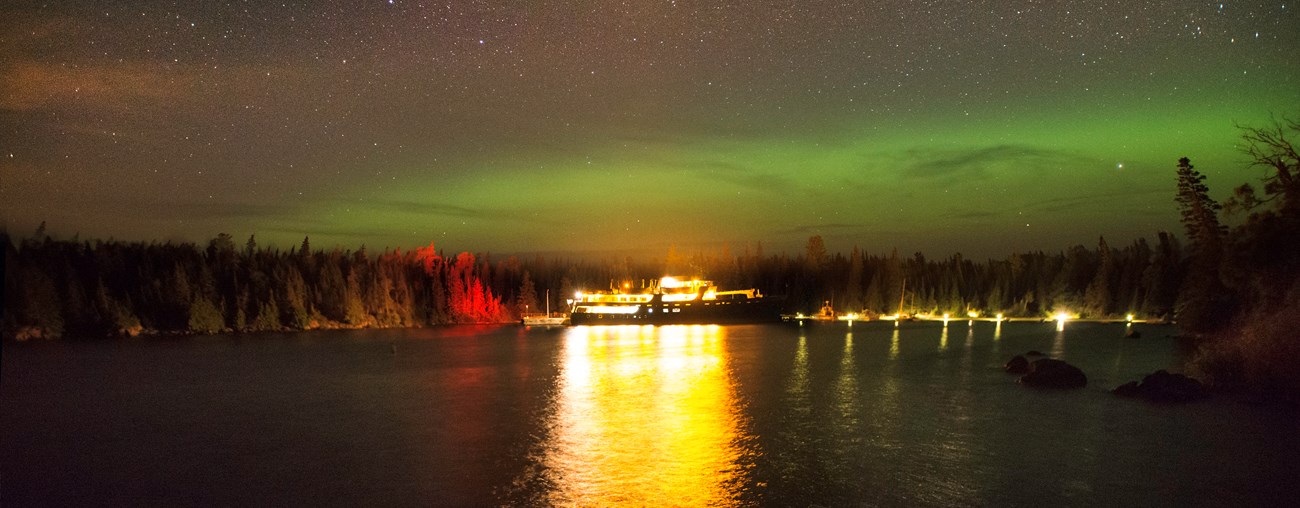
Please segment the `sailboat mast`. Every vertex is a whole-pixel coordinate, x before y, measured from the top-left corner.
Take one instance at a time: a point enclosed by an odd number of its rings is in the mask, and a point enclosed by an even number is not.
[[[906,295],[906,278],[903,278],[901,291],[900,292],[900,301],[897,314],[901,316],[903,312],[905,293]]]

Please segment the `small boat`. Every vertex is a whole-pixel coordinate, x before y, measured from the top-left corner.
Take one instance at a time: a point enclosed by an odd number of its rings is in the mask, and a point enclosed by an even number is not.
[[[550,312],[549,305],[549,289],[546,293],[546,314],[530,314],[522,316],[522,323],[526,326],[564,326],[569,324],[569,320],[566,316],[560,315],[554,315]]]

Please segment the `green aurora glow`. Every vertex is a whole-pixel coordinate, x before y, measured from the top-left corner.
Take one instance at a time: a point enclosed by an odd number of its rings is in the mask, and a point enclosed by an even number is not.
[[[1173,198],[1175,160],[1188,155],[1219,197],[1259,175],[1237,151],[1238,125],[1262,125],[1274,114],[1300,114],[1300,27],[1292,5],[1254,3],[1100,2],[1080,12],[1015,3],[990,7],[958,2],[930,14],[904,1],[847,13],[818,3],[804,7],[687,5],[628,8],[597,2],[576,19],[562,5],[489,6],[481,13],[449,13],[404,2],[349,11],[335,4],[252,13],[267,26],[233,29],[228,16],[143,2],[109,13],[21,5],[6,7],[3,49],[19,57],[5,66],[0,209],[10,229],[21,234],[44,219],[56,233],[125,239],[202,240],[222,231],[288,247],[310,234],[314,246],[410,247],[434,242],[450,249],[500,252],[622,250],[659,254],[669,247],[799,249],[809,235],[821,234],[831,248],[1001,255],[1014,250],[1056,249],[1106,236],[1113,245],[1179,228]],[[51,24],[89,37],[93,46],[58,41]],[[210,41],[224,31],[246,35],[227,48]],[[183,31],[216,25],[201,43]],[[418,31],[420,14],[433,15],[432,31]],[[275,24],[290,14],[303,26]]]

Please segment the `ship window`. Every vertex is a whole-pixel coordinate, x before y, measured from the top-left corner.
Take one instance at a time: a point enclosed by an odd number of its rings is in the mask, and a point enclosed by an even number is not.
[[[674,307],[673,312],[680,312],[681,309],[679,308],[675,308]]]

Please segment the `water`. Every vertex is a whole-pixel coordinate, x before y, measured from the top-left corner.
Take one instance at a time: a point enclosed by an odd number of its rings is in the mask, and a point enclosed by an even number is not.
[[[1113,397],[1106,390],[1156,369],[1180,367],[1170,328],[1142,325],[1143,339],[1123,339],[1123,324],[1070,323],[1059,333],[1052,324],[953,321],[947,328],[938,323],[745,326],[579,327],[552,330],[497,327],[332,332],[138,341],[5,344],[0,380],[0,505],[543,505],[1012,506],[1295,505],[1292,483],[1300,476],[1300,425],[1292,414],[1221,400],[1169,407]],[[1089,387],[1074,391],[1040,391],[1022,387],[997,367],[1009,357],[1033,349],[1067,360],[1088,373]]]

